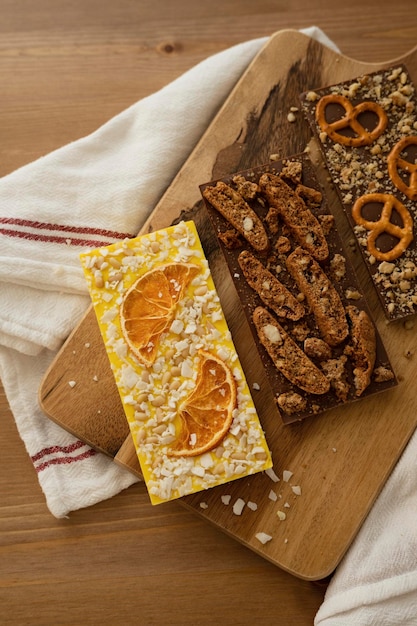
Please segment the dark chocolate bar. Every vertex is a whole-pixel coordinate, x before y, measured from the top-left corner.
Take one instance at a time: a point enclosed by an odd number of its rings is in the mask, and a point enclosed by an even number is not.
[[[301,94],[302,107],[318,141],[326,163],[376,289],[387,319],[391,321],[417,313],[417,103],[414,86],[404,65],[397,66],[365,75],[353,80]]]
[[[303,154],[246,171],[199,186],[204,201],[250,326],[283,422],[290,423],[395,386],[397,382],[387,355],[352,266],[346,254],[308,156]],[[259,241],[266,241],[267,245],[259,246]]]

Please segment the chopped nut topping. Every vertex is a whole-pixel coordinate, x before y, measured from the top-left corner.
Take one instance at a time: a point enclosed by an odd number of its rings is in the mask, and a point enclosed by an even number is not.
[[[414,143],[417,126],[417,104],[415,88],[405,67],[399,65],[391,68],[373,73],[327,88],[317,90],[313,99],[310,93],[304,95],[303,108],[307,113],[319,140],[333,181],[349,217],[356,201],[363,196],[374,194],[384,194],[397,198],[399,189],[402,195],[401,201],[416,224],[417,214],[414,204],[417,197],[417,189],[411,179],[411,174],[403,164],[407,157],[406,150],[397,155],[394,148],[403,141]],[[385,258],[387,265],[380,263],[377,269],[374,264],[383,260],[384,250],[380,251],[377,244],[376,251],[368,249],[374,237],[355,228],[355,235],[369,267],[369,271],[387,315],[388,319],[396,319],[417,312],[417,276],[403,275],[406,261],[417,257],[416,234],[407,231],[405,245],[395,248],[399,258]],[[369,103],[383,111],[389,122],[379,135],[367,146],[342,145],[350,143],[350,137],[344,141],[341,137],[331,139],[315,118],[316,109],[329,94],[348,99],[347,110],[351,106],[369,107]],[[394,276],[394,270],[388,265],[391,261],[402,276]],[[355,140],[359,131],[357,127],[349,133]],[[408,201],[407,193],[415,194],[414,200]],[[365,129],[371,137],[373,128]],[[389,223],[386,229],[394,236]],[[394,227],[400,220],[390,222]],[[389,245],[387,236],[385,243],[380,245]],[[400,240],[402,235],[397,228]],[[390,276],[393,280],[384,280]]]
[[[263,331],[268,340],[272,343],[277,344],[282,344],[282,339],[280,334],[278,330],[275,326],[269,324],[263,327]]]

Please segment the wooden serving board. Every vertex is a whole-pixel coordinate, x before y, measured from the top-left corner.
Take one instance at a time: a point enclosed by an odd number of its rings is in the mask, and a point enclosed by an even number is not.
[[[199,185],[224,175],[268,162],[272,153],[283,157],[303,151],[308,145],[343,237],[350,240],[351,235],[334,190],[330,186],[308,126],[299,112],[293,124],[286,119],[290,108],[298,105],[298,96],[302,91],[334,83],[390,65],[395,61],[379,64],[365,64],[340,55],[296,31],[281,31],[271,37],[244,74],[144,226],[142,233],[168,226],[180,217],[195,219],[233,337],[250,385],[257,381],[261,387],[254,398],[273,456],[275,473],[282,478],[278,484],[261,474],[184,498],[180,502],[276,565],[303,579],[316,580],[329,575],[336,567],[353,539],[415,428],[417,417],[414,404],[417,350],[417,334],[400,323],[387,325],[357,251],[352,258],[400,384],[395,389],[304,421],[284,426],[279,418],[233,285],[202,206]],[[40,390],[40,404],[50,418],[94,447],[113,457],[117,463],[140,475],[138,462],[93,310],[89,308],[82,321],[68,339],[44,378]],[[240,516],[233,514],[232,504],[239,497],[259,505],[256,511],[245,508]],[[413,79],[417,84],[417,48],[400,60],[406,63]],[[263,545],[254,537],[260,531],[270,534],[273,540]],[[222,504],[221,494],[232,495],[230,506]],[[294,473],[289,482],[282,481],[284,469]],[[271,488],[277,494],[277,502],[268,498]],[[293,485],[301,486],[301,495],[294,495]],[[287,514],[282,522],[276,513],[279,509]],[[73,389],[68,384],[69,380],[78,381]]]

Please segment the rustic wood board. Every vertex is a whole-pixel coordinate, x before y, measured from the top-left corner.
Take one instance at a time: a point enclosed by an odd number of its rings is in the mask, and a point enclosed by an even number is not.
[[[250,385],[257,381],[262,389],[253,395],[273,455],[275,472],[282,478],[283,470],[294,472],[291,481],[275,483],[262,474],[184,498],[180,502],[273,563],[296,576],[308,580],[317,580],[330,574],[341,560],[414,430],[417,423],[417,414],[414,407],[416,363],[408,356],[417,350],[417,335],[400,324],[387,325],[357,251],[352,257],[377,324],[400,383],[396,389],[304,421],[284,426],[278,416],[249,330],[223,259],[202,206],[198,185],[226,174],[268,162],[272,153],[282,157],[301,152],[309,145],[318,175],[327,193],[343,237],[350,238],[349,230],[336,195],[331,186],[307,124],[300,114],[294,123],[287,122],[289,108],[298,104],[298,94],[306,90],[352,78],[362,73],[391,65],[394,61],[377,64],[366,64],[344,57],[295,31],[281,31],[272,36],[244,74],[142,229],[142,233],[168,226],[180,217],[192,218],[196,222],[231,331]],[[45,376],[39,392],[41,406],[50,418],[94,447],[114,457],[115,461],[140,476],[137,459],[94,314],[91,307],[79,325],[70,336]],[[239,497],[259,505],[256,511],[245,508],[241,516],[233,515],[232,504]],[[417,83],[417,48],[399,60],[406,63],[413,79]],[[273,539],[264,546],[254,537],[259,530],[271,534]],[[231,494],[230,506],[221,503],[221,494]],[[301,485],[302,495],[294,495],[290,485]],[[286,520],[280,521],[277,515],[278,508],[286,512]],[[275,503],[268,497],[272,488],[279,499]],[[73,389],[67,384],[72,378],[78,382]]]

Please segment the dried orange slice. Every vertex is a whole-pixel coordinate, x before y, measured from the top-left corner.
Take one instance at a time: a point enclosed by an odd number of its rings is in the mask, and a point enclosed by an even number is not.
[[[215,355],[204,350],[199,350],[200,360],[195,388],[181,406],[179,410],[179,415],[181,424],[178,438],[168,454],[172,456],[196,456],[209,451],[222,441],[230,428],[233,418],[233,412],[237,405],[237,395],[236,382],[230,369],[224,361]]]
[[[186,288],[193,278],[199,273],[200,269],[197,265],[182,263],[170,263],[153,269],[141,276],[125,293],[120,309],[121,330],[129,347],[139,361],[147,366],[152,365],[156,357],[161,335],[168,330],[174,318],[176,306],[183,296]]]

